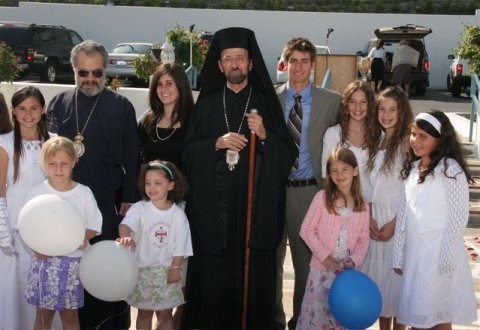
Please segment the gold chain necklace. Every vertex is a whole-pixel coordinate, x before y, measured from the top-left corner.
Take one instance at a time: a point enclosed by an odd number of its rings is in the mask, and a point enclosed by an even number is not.
[[[74,138],[74,146],[77,157],[79,158],[84,154],[85,150],[85,146],[82,141],[84,140],[83,134],[95,109],[98,102],[103,91],[103,90],[100,92],[90,112],[84,125],[82,130],[80,131],[79,125],[78,110],[78,89],[76,89],[75,94],[75,106],[76,122],[77,134]]]

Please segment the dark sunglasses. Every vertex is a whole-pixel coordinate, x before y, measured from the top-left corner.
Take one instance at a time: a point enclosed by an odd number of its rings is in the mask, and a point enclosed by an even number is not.
[[[103,76],[104,72],[102,69],[96,69],[91,71],[82,69],[78,70],[78,75],[81,77],[86,77],[91,73],[95,78],[99,78]]]

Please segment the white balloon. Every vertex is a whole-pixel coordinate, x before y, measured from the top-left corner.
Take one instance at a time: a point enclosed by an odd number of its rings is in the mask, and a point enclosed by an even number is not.
[[[59,256],[66,255],[78,249],[84,240],[85,236],[85,221],[77,209],[70,202],[59,196],[54,194],[44,194],[33,198],[24,205],[19,214],[18,225],[19,231],[22,238],[31,249],[39,253],[49,256]]]
[[[96,243],[88,249],[82,258],[80,264],[80,279],[84,287],[92,296],[105,301],[116,301],[123,300],[133,292],[138,278],[138,270],[135,258],[132,252],[124,246],[117,242],[109,240],[105,240]]]

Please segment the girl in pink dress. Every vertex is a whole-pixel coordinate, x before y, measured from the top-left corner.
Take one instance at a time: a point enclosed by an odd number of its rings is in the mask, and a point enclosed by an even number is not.
[[[344,148],[333,149],[328,158],[326,167],[328,175],[325,190],[319,191],[313,200],[303,222],[300,232],[301,237],[312,251],[312,256],[307,284],[297,325],[297,329],[342,329],[341,325],[337,323],[331,314],[328,302],[329,289],[337,273],[346,268],[354,268],[361,265],[368,248],[369,236],[369,209],[361,194],[358,164],[355,156],[351,150]]]

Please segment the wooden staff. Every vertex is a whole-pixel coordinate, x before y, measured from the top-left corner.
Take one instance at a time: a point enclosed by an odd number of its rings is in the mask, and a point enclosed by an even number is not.
[[[248,299],[249,277],[249,272],[250,250],[249,246],[251,229],[253,201],[254,180],[255,164],[255,158],[256,136],[255,132],[251,131],[249,143],[249,162],[248,179],[247,202],[246,232],[245,249],[244,276],[243,299],[242,322],[242,329],[245,330],[247,329],[247,315]],[[251,109],[249,113],[258,113],[257,109]]]

